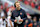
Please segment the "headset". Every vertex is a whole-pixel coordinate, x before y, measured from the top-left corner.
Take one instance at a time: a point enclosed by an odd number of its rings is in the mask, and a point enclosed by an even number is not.
[[[16,4],[14,2],[14,6],[16,9]]]

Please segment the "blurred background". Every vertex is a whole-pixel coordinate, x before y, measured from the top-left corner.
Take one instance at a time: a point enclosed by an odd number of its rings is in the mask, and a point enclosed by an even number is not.
[[[3,20],[3,22],[5,18],[5,22],[3,23],[10,23],[9,20],[10,19],[11,15],[11,13],[14,9],[15,10],[14,4],[16,1],[20,1],[20,7],[25,10],[28,18],[25,22],[24,27],[40,27],[40,0],[0,0],[0,18],[4,19]],[[8,25],[8,26],[12,26],[9,24]],[[9,16],[10,16],[9,18],[8,16]],[[1,20],[2,19],[0,19],[0,20]],[[0,23],[1,23],[1,22],[0,21]],[[13,25],[14,25],[14,24],[13,23]],[[5,26],[6,27],[7,25]]]

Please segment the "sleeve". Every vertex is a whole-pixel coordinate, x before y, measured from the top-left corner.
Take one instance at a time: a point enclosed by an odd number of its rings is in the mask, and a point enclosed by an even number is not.
[[[23,20],[24,22],[27,18],[26,12],[24,10],[24,16]]]
[[[11,17],[11,21],[14,22],[15,18],[14,20],[13,12],[12,11]]]

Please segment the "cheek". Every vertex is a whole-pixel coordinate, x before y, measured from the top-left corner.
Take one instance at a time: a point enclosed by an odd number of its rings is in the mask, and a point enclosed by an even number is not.
[[[17,6],[20,7],[20,5]]]
[[[19,6],[20,6],[20,5],[19,4]]]
[[[18,7],[18,5],[15,6]]]
[[[16,7],[20,7],[20,5],[16,5]]]

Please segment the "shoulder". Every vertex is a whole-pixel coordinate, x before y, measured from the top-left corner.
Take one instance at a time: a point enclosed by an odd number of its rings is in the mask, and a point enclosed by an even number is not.
[[[25,12],[25,10],[21,8],[22,11]]]

